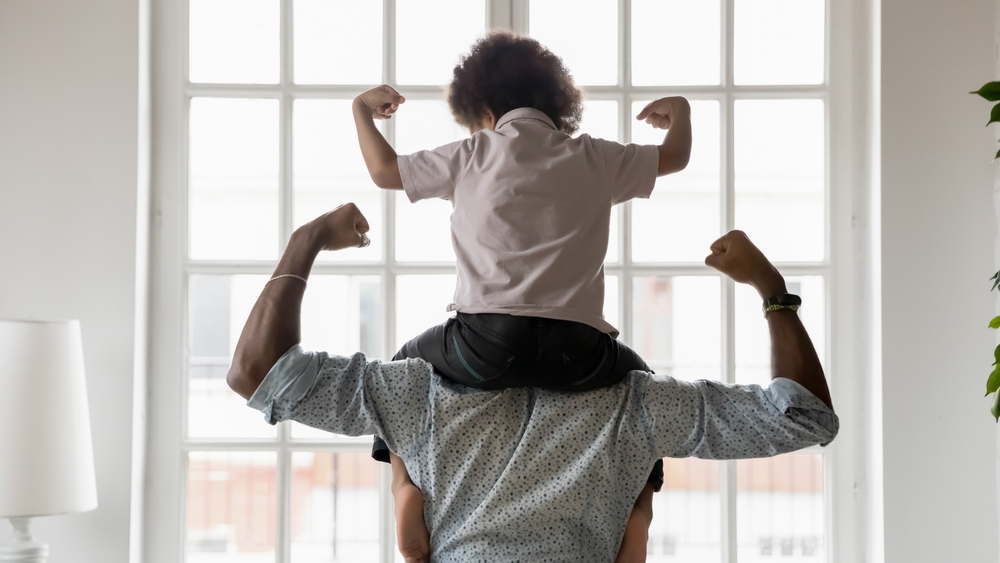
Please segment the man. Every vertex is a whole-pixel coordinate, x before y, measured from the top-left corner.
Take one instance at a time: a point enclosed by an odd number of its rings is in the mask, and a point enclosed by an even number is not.
[[[319,252],[357,246],[366,240],[367,222],[354,204],[347,204],[301,227],[293,235],[271,281],[264,287],[238,342],[228,382],[272,423],[290,419],[348,436],[378,433],[404,462],[415,485],[424,492],[426,521],[430,531],[433,561],[614,561],[630,512],[654,462],[661,457],[742,458],[770,456],[832,441],[839,427],[819,360],[777,270],[741,232],[733,231],[714,243],[706,263],[739,282],[751,284],[773,308],[766,315],[771,335],[772,381],[770,387],[727,385],[709,381],[686,382],[635,371],[614,387],[576,394],[522,388],[499,391],[479,391],[442,380],[422,359],[383,363],[358,353],[346,358],[304,351],[298,346],[301,302],[312,263]]]

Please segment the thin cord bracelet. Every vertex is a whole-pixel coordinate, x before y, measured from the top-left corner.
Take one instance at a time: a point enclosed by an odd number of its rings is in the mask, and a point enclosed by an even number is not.
[[[282,278],[294,278],[302,281],[303,283],[308,284],[307,279],[301,276],[293,274],[281,274],[283,275],[278,275],[271,278],[266,283]]]

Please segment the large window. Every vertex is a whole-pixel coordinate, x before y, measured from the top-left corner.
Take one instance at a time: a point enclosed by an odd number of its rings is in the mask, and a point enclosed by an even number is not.
[[[606,317],[655,370],[679,378],[765,384],[769,379],[766,325],[755,293],[724,278],[702,264],[710,243],[728,229],[742,228],[786,273],[790,291],[803,296],[801,315],[823,359],[830,346],[833,276],[830,190],[830,18],[825,0],[190,0],[161,10],[176,15],[177,57],[175,80],[156,91],[179,93],[175,110],[161,112],[176,146],[174,182],[157,186],[169,207],[163,232],[185,242],[161,242],[161,268],[181,285],[157,298],[163,313],[157,335],[182,340],[159,355],[158,373],[183,374],[176,398],[178,432],[156,432],[170,442],[153,444],[164,460],[180,454],[182,470],[157,482],[177,489],[177,533],[177,553],[162,560],[197,562],[288,562],[391,561],[396,559],[387,468],[368,458],[370,440],[332,436],[291,422],[269,427],[226,386],[224,377],[242,324],[294,228],[345,201],[356,201],[371,223],[371,247],[321,256],[313,271],[303,310],[304,347],[389,358],[404,341],[446,318],[456,280],[446,201],[410,203],[403,194],[374,187],[361,159],[350,109],[352,97],[375,84],[390,83],[408,98],[396,117],[380,126],[401,155],[466,137],[451,117],[442,91],[459,56],[491,26],[533,35],[561,56],[587,94],[582,132],[623,142],[660,143],[663,133],[633,119],[644,103],[664,95],[684,95],[691,100],[695,147],[687,170],[658,180],[653,197],[615,207],[606,269]],[[667,459],[664,491],[655,496],[648,560],[670,562],[832,561],[832,452],[818,448],[770,459],[735,462]],[[155,423],[171,425],[170,413]]]

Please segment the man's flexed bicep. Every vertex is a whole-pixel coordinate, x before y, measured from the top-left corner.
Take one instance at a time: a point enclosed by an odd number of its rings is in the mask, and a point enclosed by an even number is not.
[[[705,459],[739,459],[772,456],[831,441],[840,429],[837,417],[825,404],[795,382],[785,379],[775,380],[767,389],[756,385],[728,385],[712,381],[701,380],[693,382],[657,378],[649,381],[644,394],[644,409],[651,428],[654,443],[659,457],[697,457]]]

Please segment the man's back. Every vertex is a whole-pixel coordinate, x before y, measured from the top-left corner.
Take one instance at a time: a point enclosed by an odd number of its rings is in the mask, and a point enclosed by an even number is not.
[[[434,408],[426,438],[412,450],[401,453],[415,484],[425,493],[425,515],[436,557],[443,561],[471,561],[484,558],[493,561],[595,560],[608,562],[614,558],[629,512],[656,459],[649,439],[644,437],[634,407],[634,381],[592,392],[571,394],[531,389],[514,389],[489,394],[450,383],[434,375],[432,402]]]
[[[420,360],[387,363],[369,362],[360,353],[348,358],[303,352],[296,346],[277,362],[249,402],[272,423],[290,418],[325,430],[352,435],[378,432],[405,462],[415,484],[423,491],[434,561],[613,561],[630,509],[656,458],[694,456],[718,459],[772,455],[831,440],[837,432],[837,417],[820,401],[790,380],[778,379],[769,387],[726,387],[710,382],[685,383],[636,371],[615,387],[574,394],[527,389],[486,392],[452,384],[432,373],[430,365]]]

